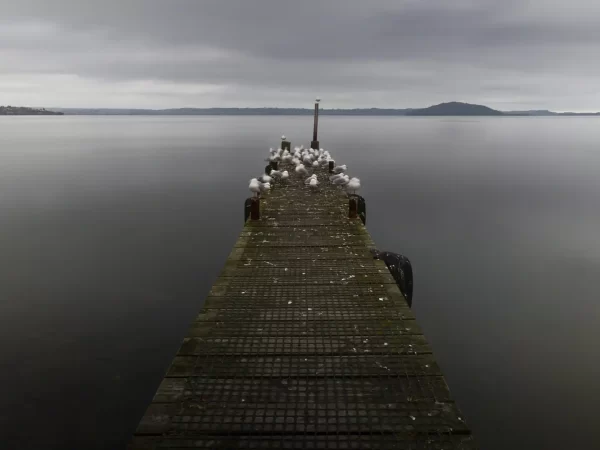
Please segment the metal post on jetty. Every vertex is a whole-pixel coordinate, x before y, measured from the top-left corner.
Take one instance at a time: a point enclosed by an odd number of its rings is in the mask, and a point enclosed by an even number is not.
[[[313,138],[311,142],[311,148],[315,149],[319,149],[320,148],[320,144],[318,138],[318,124],[319,108],[320,98],[316,98],[314,108],[314,121],[313,134]]]
[[[275,188],[258,193],[255,182],[250,183],[255,196],[245,201],[245,224],[221,272],[201,306],[165,376],[137,428],[128,450],[201,449],[450,449],[473,450],[478,448],[412,311],[412,268],[409,260],[401,255],[378,251],[365,226],[366,210],[363,198],[330,181],[329,152],[321,151],[317,139],[317,100],[312,147],[320,150],[295,150],[302,158],[315,158],[316,165],[307,165],[318,184],[306,184],[306,173],[296,173],[293,161],[281,150],[280,171],[290,171],[287,178],[272,177]]]

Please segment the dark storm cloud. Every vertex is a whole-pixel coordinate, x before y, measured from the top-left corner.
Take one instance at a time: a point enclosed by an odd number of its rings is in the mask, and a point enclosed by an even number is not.
[[[333,106],[415,106],[452,99],[483,102],[496,106],[529,104],[533,107],[588,109],[600,102],[593,79],[600,74],[600,64],[589,56],[600,49],[600,7],[593,2],[571,1],[568,5],[550,0],[520,1],[405,0],[385,1],[340,0],[323,2],[270,0],[219,1],[107,0],[103,2],[27,0],[18,2],[0,0],[0,57],[0,93],[6,95],[18,78],[42,85],[55,82],[64,90],[70,77],[83,87],[89,81],[89,92],[78,100],[90,104],[105,100],[111,83],[119,84],[119,99],[125,91],[137,95],[145,107],[155,96],[159,106],[176,106],[186,97],[200,106],[222,101],[245,105],[261,105],[273,101],[285,106],[318,93],[331,100]]]

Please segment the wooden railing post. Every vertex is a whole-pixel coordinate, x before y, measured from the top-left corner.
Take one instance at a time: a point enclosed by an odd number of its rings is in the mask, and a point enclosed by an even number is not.
[[[256,197],[252,198],[252,201],[250,209],[250,219],[253,220],[259,220],[260,218],[260,199]]]
[[[354,219],[358,217],[358,199],[355,197],[350,197],[349,200],[349,218]]]

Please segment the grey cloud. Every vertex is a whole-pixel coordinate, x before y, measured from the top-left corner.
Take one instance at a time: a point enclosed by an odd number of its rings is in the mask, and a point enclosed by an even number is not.
[[[12,94],[1,83],[24,74],[71,75],[90,82],[90,86],[155,81],[162,86],[148,93],[161,102],[155,106],[180,106],[186,86],[215,86],[213,95],[190,95],[201,106],[213,106],[203,102],[236,101],[230,94],[235,93],[240,105],[259,105],[276,93],[282,107],[317,93],[344,106],[406,107],[453,99],[505,105],[526,105],[531,108],[580,109],[600,109],[600,93],[596,93],[593,79],[600,71],[600,66],[591,55],[600,50],[600,8],[582,0],[571,1],[568,8],[549,0],[515,1],[422,0],[386,1],[340,0],[319,2],[271,0],[170,1],[156,0],[106,0],[102,2],[27,0],[0,0],[0,95]],[[91,89],[85,107],[102,97]]]

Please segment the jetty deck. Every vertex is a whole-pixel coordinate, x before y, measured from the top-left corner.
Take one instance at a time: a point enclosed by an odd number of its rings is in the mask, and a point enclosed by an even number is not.
[[[260,202],[260,220],[247,220],[223,270],[196,317],[130,444],[130,449],[353,449],[476,449],[471,433],[451,395],[430,347],[396,283],[383,262],[374,259],[369,249],[376,247],[360,219],[348,219],[348,196],[344,191],[329,184],[327,169],[317,169],[320,186],[315,192],[304,185],[304,178],[296,177],[291,166],[284,167],[291,171],[289,181],[276,183]]]

